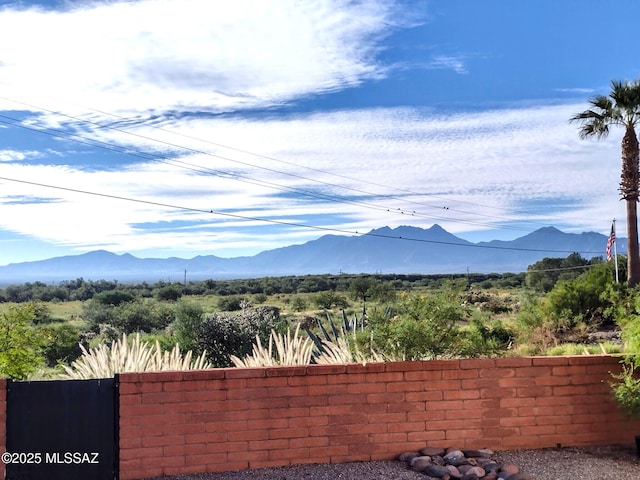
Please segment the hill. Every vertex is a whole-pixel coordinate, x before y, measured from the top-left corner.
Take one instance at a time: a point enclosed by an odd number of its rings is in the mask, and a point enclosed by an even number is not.
[[[32,262],[15,263],[0,267],[0,284],[17,283],[32,281],[58,281],[79,278],[133,281],[182,280],[186,274],[191,280],[333,273],[405,273],[438,274],[471,272],[484,273],[522,272],[527,266],[546,257],[565,257],[574,252],[588,259],[604,255],[607,239],[605,235],[592,232],[577,234],[565,233],[553,227],[545,227],[511,241],[469,242],[448,232],[437,224],[427,229],[408,226],[375,229],[365,234],[352,236],[326,235],[306,243],[265,251],[251,257],[223,258],[212,255],[194,257],[190,259],[172,258],[138,258],[129,254],[116,254],[102,250]],[[626,253],[626,239],[618,238],[617,248],[619,253]]]

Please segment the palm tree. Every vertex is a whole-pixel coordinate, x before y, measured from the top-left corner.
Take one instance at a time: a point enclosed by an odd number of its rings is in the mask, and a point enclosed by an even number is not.
[[[582,123],[579,134],[582,139],[593,137],[598,139],[605,138],[608,134],[611,126],[616,125],[624,127],[625,131],[621,144],[622,154],[622,164],[620,188],[621,198],[626,201],[626,212],[628,243],[627,249],[628,275],[628,283],[630,287],[640,283],[640,261],[638,239],[637,214],[637,204],[639,197],[640,180],[639,169],[639,145],[635,127],[640,118],[640,82],[611,81],[611,90],[608,96],[600,95],[590,100],[591,108],[572,117],[570,121],[578,121]]]

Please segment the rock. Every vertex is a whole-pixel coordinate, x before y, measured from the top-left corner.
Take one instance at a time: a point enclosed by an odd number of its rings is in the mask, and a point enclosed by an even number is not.
[[[488,449],[481,449],[475,450],[469,449],[463,450],[456,448],[423,447],[419,452],[404,452],[398,456],[398,460],[403,461],[408,464],[411,469],[425,474],[425,480],[535,480],[530,475],[523,473],[516,464],[501,464],[492,459],[493,452]]]
[[[419,456],[416,452],[404,452],[398,456],[398,460],[401,461],[409,463],[413,458],[415,458]]]
[[[458,450],[452,450],[443,457],[446,463],[450,465],[457,466],[463,465],[469,463],[469,459],[466,458],[462,451]]]
[[[480,457],[476,457],[472,459],[475,460],[477,465],[483,467],[483,469],[486,465],[490,464],[495,463],[491,458]]]
[[[418,452],[422,455],[433,456],[444,456],[446,452],[444,448],[432,447],[424,447]]]
[[[486,474],[485,470],[480,467],[475,466],[473,467],[467,471],[467,474],[474,474],[480,478],[483,478]]]
[[[467,457],[474,458],[480,457],[489,458],[494,453],[490,450],[486,449],[481,449],[477,450],[462,450],[463,454]]]
[[[463,476],[461,480],[478,480],[481,478],[476,475],[476,474],[471,473]]]
[[[501,467],[501,473],[504,472],[511,474],[515,474],[520,472],[520,470],[518,466],[513,464],[506,464]]]
[[[496,471],[494,472],[499,472],[502,467],[502,464],[494,463],[496,462],[490,462],[492,463],[485,464],[483,467],[486,472],[491,472]]]
[[[460,479],[462,476],[461,472],[454,466],[452,465],[448,465],[444,467],[449,471],[451,478],[456,479]]]
[[[449,470],[446,467],[437,465],[429,465],[424,468],[423,472],[430,476],[437,478],[444,479],[446,476],[446,479],[450,479],[451,477]]]
[[[418,472],[423,472],[426,466],[432,465],[431,457],[427,456],[420,456],[413,458],[409,464],[412,470]]]

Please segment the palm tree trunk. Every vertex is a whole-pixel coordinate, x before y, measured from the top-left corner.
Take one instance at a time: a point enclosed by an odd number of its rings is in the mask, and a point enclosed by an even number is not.
[[[627,234],[628,238],[627,247],[627,259],[628,281],[628,286],[632,287],[640,283],[640,256],[638,240],[637,213],[637,199],[628,199],[626,202],[627,224]]]
[[[622,141],[622,166],[620,190],[623,198],[626,202],[627,225],[628,245],[627,243],[628,267],[628,286],[633,287],[640,282],[640,254],[638,241],[637,210],[637,205],[639,194],[640,181],[639,160],[640,155],[638,141],[633,123],[629,123],[626,127],[625,134]]]

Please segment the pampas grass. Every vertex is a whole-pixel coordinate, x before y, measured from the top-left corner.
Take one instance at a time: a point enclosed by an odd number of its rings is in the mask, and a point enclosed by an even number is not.
[[[206,361],[206,352],[193,360],[191,351],[186,352],[183,356],[177,344],[171,351],[162,351],[158,342],[151,346],[148,342],[142,342],[138,333],[130,342],[123,333],[122,338],[110,346],[104,344],[88,350],[81,345],[82,355],[69,366],[63,365],[64,373],[60,374],[58,378],[67,379],[112,378],[116,373],[179,370],[190,370],[211,368],[211,364]]]

